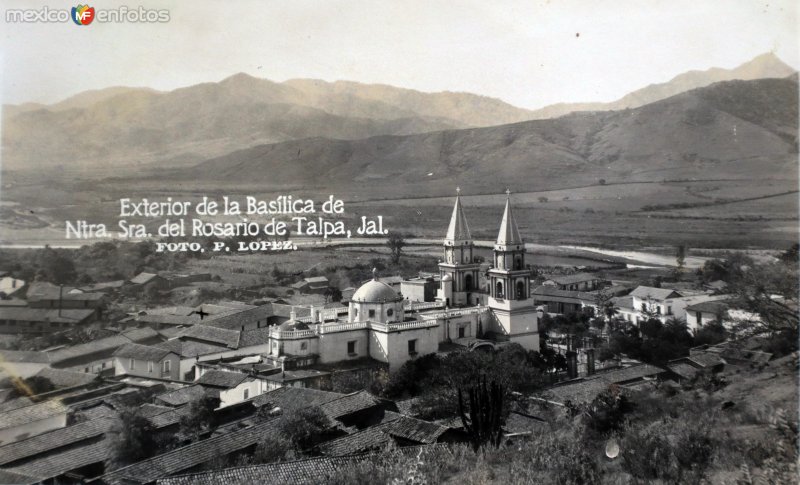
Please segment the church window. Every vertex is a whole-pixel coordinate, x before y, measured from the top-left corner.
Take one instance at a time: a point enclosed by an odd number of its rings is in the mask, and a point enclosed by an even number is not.
[[[375,316],[375,311],[374,309],[370,309],[368,312],[369,319],[370,318],[374,318]]]
[[[515,260],[515,270],[519,270],[523,269],[522,266],[522,262],[521,257],[517,256]]]
[[[301,350],[307,350],[307,342],[301,342],[300,347]]]
[[[502,298],[503,296],[503,283],[498,281],[496,285],[496,298]]]
[[[458,338],[464,338],[465,336],[465,328],[464,326],[460,326],[458,329]]]
[[[417,339],[413,339],[408,341],[408,351],[409,355],[413,355],[417,354],[417,348],[416,343],[417,345]]]
[[[516,285],[516,297],[518,300],[522,300],[526,299],[525,292],[525,284],[523,281],[519,281]]]
[[[348,355],[352,356],[356,354],[356,341],[348,341],[347,344],[347,351]]]
[[[464,279],[464,284],[466,292],[467,291],[471,291],[472,289],[472,275],[467,274]]]
[[[387,311],[387,316],[391,317],[392,315],[393,317],[394,312],[395,311],[391,308],[390,307]]]

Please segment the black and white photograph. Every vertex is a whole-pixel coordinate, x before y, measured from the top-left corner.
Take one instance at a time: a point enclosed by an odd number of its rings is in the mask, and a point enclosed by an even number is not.
[[[762,485],[800,483],[798,365],[800,195],[799,130],[800,4],[791,0],[243,0],[111,0],[81,4],[54,0],[2,0],[0,9],[0,485],[357,485],[520,484],[596,485]]]

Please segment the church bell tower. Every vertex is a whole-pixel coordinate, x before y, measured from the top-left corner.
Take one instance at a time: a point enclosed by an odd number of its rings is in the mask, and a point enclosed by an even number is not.
[[[525,246],[512,211],[509,191],[506,190],[507,198],[498,236],[493,251],[493,265],[489,272],[489,295],[488,304],[495,317],[495,332],[506,336],[513,342],[519,343],[528,350],[539,350],[538,319],[536,309],[530,294],[530,272],[525,263]]]
[[[480,264],[474,261],[474,245],[460,200],[460,190],[458,187],[455,203],[447,233],[443,242],[443,261],[439,263],[441,284],[437,297],[449,306],[475,305],[480,302],[479,289],[479,276]]]

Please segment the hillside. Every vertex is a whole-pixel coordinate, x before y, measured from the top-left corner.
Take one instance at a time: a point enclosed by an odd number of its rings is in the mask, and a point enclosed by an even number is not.
[[[797,81],[790,79],[768,79],[751,81],[727,81],[685,93],[638,108],[614,112],[575,113],[555,120],[539,120],[493,127],[445,131],[404,136],[380,136],[357,140],[332,140],[317,137],[255,147],[210,160],[186,172],[176,172],[172,177],[197,177],[221,184],[255,183],[270,187],[297,185],[357,191],[364,188],[383,187],[382,193],[408,189],[400,184],[416,184],[420,195],[436,193],[456,183],[483,192],[511,187],[517,190],[540,190],[555,186],[574,186],[597,183],[599,179],[622,181],[659,181],[667,179],[761,178],[764,174],[797,176]]]
[[[401,135],[478,125],[493,125],[528,119],[528,112],[495,99],[464,93],[426,93],[387,86],[341,82],[331,83],[309,80],[299,80],[278,83],[238,73],[218,83],[205,83],[164,93],[143,88],[113,88],[82,93],[51,106],[33,104],[3,107],[3,143],[5,169],[32,169],[59,165],[82,166],[89,168],[153,163],[186,164],[224,154],[239,148],[317,136],[340,139],[357,139],[384,134]]]
[[[534,111],[532,119],[547,119],[561,116],[572,112],[585,111],[596,111],[619,110],[633,108],[659,101],[683,92],[702,87],[718,82],[732,80],[751,80],[767,78],[783,78],[789,76],[795,71],[772,53],[765,53],[733,69],[712,68],[702,71],[696,70],[683,73],[664,83],[652,84],[641,89],[634,91],[615,101],[607,103],[561,103],[548,106]]]

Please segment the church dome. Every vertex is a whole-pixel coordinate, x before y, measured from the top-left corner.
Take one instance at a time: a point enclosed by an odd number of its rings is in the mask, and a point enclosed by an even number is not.
[[[401,301],[402,297],[392,287],[387,284],[374,279],[373,279],[360,287],[354,294],[352,298],[352,302],[369,303],[377,303]]]

